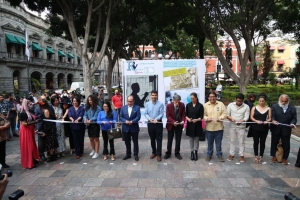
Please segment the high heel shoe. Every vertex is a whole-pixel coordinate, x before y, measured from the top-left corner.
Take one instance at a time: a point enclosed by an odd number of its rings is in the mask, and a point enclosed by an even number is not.
[[[191,151],[191,157],[190,158],[192,161],[196,159],[195,158],[194,151]]]
[[[194,160],[197,161],[198,159],[198,154],[196,150],[194,152]]]
[[[262,164],[263,160],[262,156],[260,156],[258,162],[260,164]]]
[[[259,157],[257,156],[256,155],[254,160],[256,164],[257,163],[258,165],[259,161]]]

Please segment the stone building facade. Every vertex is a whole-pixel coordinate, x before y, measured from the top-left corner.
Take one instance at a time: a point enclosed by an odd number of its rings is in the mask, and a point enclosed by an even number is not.
[[[82,67],[79,54],[73,46],[72,42],[67,40],[62,37],[51,37],[46,34],[49,24],[38,15],[35,15],[27,11],[23,2],[17,7],[12,7],[9,3],[4,0],[0,0],[0,92],[6,91],[10,93],[20,91],[18,92],[33,90],[37,81],[41,84],[39,89],[44,90],[48,89],[69,88],[72,82],[77,82],[84,81],[82,77]],[[104,84],[107,77],[107,58],[104,58],[98,70],[94,75],[94,81],[98,84]],[[27,30],[30,55],[29,61],[25,53],[25,30]],[[118,77],[122,76],[117,74],[117,67],[115,67],[112,77],[112,85],[118,84]]]

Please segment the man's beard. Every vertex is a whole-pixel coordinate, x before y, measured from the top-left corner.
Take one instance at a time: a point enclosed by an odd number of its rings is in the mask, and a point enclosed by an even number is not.
[[[289,105],[289,103],[288,103],[284,105],[279,101],[278,100],[278,105],[282,108],[287,108]]]

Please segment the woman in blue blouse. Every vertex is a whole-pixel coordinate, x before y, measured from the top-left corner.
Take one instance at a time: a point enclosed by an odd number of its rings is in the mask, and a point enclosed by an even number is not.
[[[117,116],[115,112],[113,111],[112,110],[111,105],[108,101],[103,104],[103,110],[99,112],[97,120],[97,123],[101,125],[102,134],[103,138],[104,146],[103,150],[104,160],[107,160],[108,150],[108,138],[107,131],[110,129],[115,127],[115,123],[117,119]],[[110,150],[111,160],[113,161],[115,160],[114,155],[115,155],[114,144],[114,139],[110,139],[112,140],[109,140],[110,146]]]
[[[101,109],[100,106],[96,105],[98,104],[98,100],[96,96],[94,95],[90,95],[87,99],[84,116],[83,115],[83,120],[84,122],[87,126],[88,130],[88,134],[90,141],[92,149],[92,152],[90,153],[90,157],[91,155],[93,159],[98,158],[99,154],[98,153],[100,144],[99,140],[100,130],[100,126],[96,123],[98,115]]]
[[[82,121],[84,113],[84,107],[80,106],[80,97],[76,96],[72,98],[73,107],[69,108],[68,116],[69,116],[70,121],[74,122],[70,124],[71,131],[74,139],[75,150],[76,154],[76,159],[78,159],[83,156],[84,143],[85,129],[85,124],[83,123],[77,123]]]

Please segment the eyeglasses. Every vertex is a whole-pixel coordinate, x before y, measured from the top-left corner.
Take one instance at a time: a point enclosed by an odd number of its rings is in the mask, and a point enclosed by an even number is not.
[[[214,96],[209,96],[209,98],[217,98]]]

